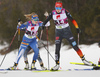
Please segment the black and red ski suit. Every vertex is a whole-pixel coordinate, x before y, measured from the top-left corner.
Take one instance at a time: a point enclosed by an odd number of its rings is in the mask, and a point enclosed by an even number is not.
[[[51,12],[53,13],[50,13],[46,20],[43,22],[43,25],[45,25],[49,20],[53,18],[56,28],[55,31],[55,45],[56,43],[55,56],[56,64],[59,64],[60,53],[61,43],[63,38],[67,39],[70,44],[78,54],[80,57],[83,57],[83,55],[81,51],[78,47],[76,42],[71,31],[70,27],[68,23],[68,19],[70,19],[76,28],[78,28],[76,21],[74,20],[69,12],[64,9],[62,9],[61,13],[57,13],[54,9],[54,11]],[[61,14],[62,16],[60,16]],[[59,18],[61,17],[61,19]]]

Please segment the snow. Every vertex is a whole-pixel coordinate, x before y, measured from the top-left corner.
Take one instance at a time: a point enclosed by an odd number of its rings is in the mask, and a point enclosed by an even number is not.
[[[94,76],[98,77],[100,73],[100,71],[98,70],[94,70],[92,71],[67,71],[51,72],[40,72],[24,71],[9,71],[6,73],[1,73],[0,71],[0,77],[26,77],[30,76],[31,77],[31,76],[36,77],[41,77],[39,76],[46,77],[63,77],[61,76],[66,77],[64,76],[69,77],[96,77]],[[78,55],[77,54],[74,50],[75,49],[70,48],[70,50],[68,45],[63,46],[63,43],[62,46],[60,53],[60,70],[75,69],[73,68],[79,69],[92,68],[91,66],[87,66],[75,65],[70,64],[70,62],[82,62]],[[87,60],[91,61],[96,64],[98,64],[98,61],[100,57],[100,48],[98,47],[98,43],[95,43],[91,45],[79,45],[80,48],[85,56]],[[6,55],[6,57],[1,67],[0,68],[1,69],[5,69],[9,67],[13,66],[15,60],[18,52],[18,49],[17,49],[12,52]],[[40,55],[43,60],[44,64],[44,66],[48,68],[48,61],[47,50],[46,52],[45,48],[41,48],[40,51]],[[25,66],[23,57],[22,57],[19,62],[18,68],[21,69],[25,68],[23,67]],[[53,46],[49,46],[49,50],[51,55],[54,57],[55,45],[51,45]],[[50,68],[54,66],[55,64],[55,63],[51,56],[49,54],[49,58]],[[28,56],[30,66],[32,61],[32,60],[34,53],[33,53],[29,55]],[[38,60],[36,63],[36,67],[40,69],[41,69]],[[5,55],[0,55],[0,64],[2,60],[4,56]],[[5,45],[3,46],[0,45],[0,49],[4,48]]]

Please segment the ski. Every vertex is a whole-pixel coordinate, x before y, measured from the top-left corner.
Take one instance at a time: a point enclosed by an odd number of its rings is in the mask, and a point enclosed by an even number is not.
[[[79,65],[90,66],[95,66],[100,67],[100,65],[92,64],[94,65],[87,65],[83,63],[71,62],[69,63],[72,64]]]
[[[89,71],[94,69],[69,69],[66,71]]]
[[[7,69],[0,69],[0,73],[4,74],[8,73]]]
[[[34,72],[38,72],[36,73],[41,72],[58,72],[67,71],[69,70],[52,70],[54,71],[50,70],[42,70],[38,71],[31,71]]]
[[[0,71],[0,73],[5,74],[9,72],[6,71]]]
[[[23,71],[25,69],[17,69],[13,70],[7,69],[0,69],[0,72],[7,71]]]
[[[56,70],[58,71],[47,70],[35,69],[36,70],[27,69],[29,70],[21,69],[10,70],[8,69],[0,69],[0,73],[6,73],[10,71],[26,71],[39,72],[56,72],[65,71],[67,70]]]
[[[62,70],[59,70],[55,71],[47,70],[42,70],[38,71],[32,71],[35,72],[58,72]]]
[[[60,70],[46,70],[34,71],[32,72],[56,72],[65,71],[67,70],[62,70],[58,69]]]
[[[0,73],[2,71],[43,71],[41,69],[37,69],[33,70],[29,69],[14,69],[16,70],[8,69],[0,69]]]

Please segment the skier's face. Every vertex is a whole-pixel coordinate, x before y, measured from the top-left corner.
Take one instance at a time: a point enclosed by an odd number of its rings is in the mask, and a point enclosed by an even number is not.
[[[63,7],[55,7],[57,13],[60,13],[62,8]]]
[[[32,22],[33,24],[37,24],[39,20],[37,19],[33,19]]]

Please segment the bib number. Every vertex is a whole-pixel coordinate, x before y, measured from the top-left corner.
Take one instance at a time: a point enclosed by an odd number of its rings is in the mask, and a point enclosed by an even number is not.
[[[55,23],[57,25],[64,24],[64,20],[56,20]]]

